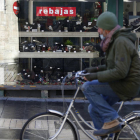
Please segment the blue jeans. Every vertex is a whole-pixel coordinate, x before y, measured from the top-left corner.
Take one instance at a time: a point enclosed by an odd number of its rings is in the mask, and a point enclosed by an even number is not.
[[[108,83],[102,83],[97,80],[92,80],[94,81],[88,81],[83,84],[82,89],[83,92],[86,97],[89,101],[90,103],[88,107],[88,111],[91,117],[93,122],[96,129],[101,129],[104,123],[109,122],[118,118],[119,117],[117,112],[111,107],[113,105],[120,100],[119,98],[112,89],[109,85]]]

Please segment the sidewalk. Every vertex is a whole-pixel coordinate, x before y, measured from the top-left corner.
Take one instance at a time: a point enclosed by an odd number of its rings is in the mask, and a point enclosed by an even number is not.
[[[48,109],[51,109],[63,112],[63,99],[51,99],[31,98],[21,98],[4,97],[0,98],[0,140],[19,140],[20,131],[22,127],[26,121],[28,119],[34,115],[39,113],[44,112]],[[86,100],[76,100],[75,104],[75,108],[78,110],[85,120],[86,120],[92,123],[91,120],[91,119],[87,111],[88,103],[88,101]],[[120,113],[120,115],[124,115],[123,116],[129,113],[134,110],[139,110],[140,106],[140,101],[134,101],[130,102],[126,102],[125,105]],[[82,130],[79,130],[81,138],[81,140],[90,140],[80,131]],[[71,100],[72,99],[66,99],[66,102],[69,104]],[[117,104],[113,107],[116,109],[118,108],[119,104]]]

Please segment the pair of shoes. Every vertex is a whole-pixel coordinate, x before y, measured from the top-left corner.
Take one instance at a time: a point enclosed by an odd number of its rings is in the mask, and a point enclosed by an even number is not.
[[[111,133],[116,133],[120,131],[122,127],[121,126],[120,122],[116,119],[117,120],[114,120],[110,122],[104,123],[103,127],[99,130],[94,131],[93,134],[93,135],[98,136],[103,136],[107,135]]]

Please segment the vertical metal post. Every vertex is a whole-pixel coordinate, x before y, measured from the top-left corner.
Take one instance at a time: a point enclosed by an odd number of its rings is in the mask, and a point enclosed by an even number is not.
[[[137,1],[133,1],[133,16],[136,16],[137,15],[136,2]]]
[[[29,14],[28,15],[29,23],[32,24],[33,24],[33,1],[31,0],[29,2],[29,10],[28,8],[29,12],[28,11]]]
[[[32,24],[33,24],[33,0],[29,0],[29,10],[28,8],[29,12],[28,11],[29,14],[28,15],[29,23]],[[32,71],[32,58],[30,58],[29,61],[30,70]],[[33,39],[31,36],[30,41],[32,44]]]
[[[30,60],[30,64],[31,62],[30,66],[31,68],[30,68],[32,72],[32,59],[31,57]]]
[[[140,43],[139,45],[140,39],[138,36],[138,49],[137,49],[139,53],[140,49],[139,47]]]
[[[80,43],[81,49],[83,45],[82,40],[83,40],[81,36],[80,39]],[[80,70],[82,70],[82,58],[80,58]]]

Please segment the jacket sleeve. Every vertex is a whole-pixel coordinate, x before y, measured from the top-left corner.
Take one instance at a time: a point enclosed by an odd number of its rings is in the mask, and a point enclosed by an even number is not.
[[[129,71],[131,62],[131,53],[129,49],[130,48],[126,46],[129,45],[131,44],[129,44],[125,41],[121,39],[120,41],[119,39],[113,44],[115,44],[114,48],[115,50],[114,63],[114,67],[97,73],[98,80],[101,82],[107,82],[114,81],[122,79],[124,79],[127,75]],[[112,60],[113,62],[113,57]]]
[[[103,71],[106,70],[106,65],[99,65],[98,67],[99,71]]]

